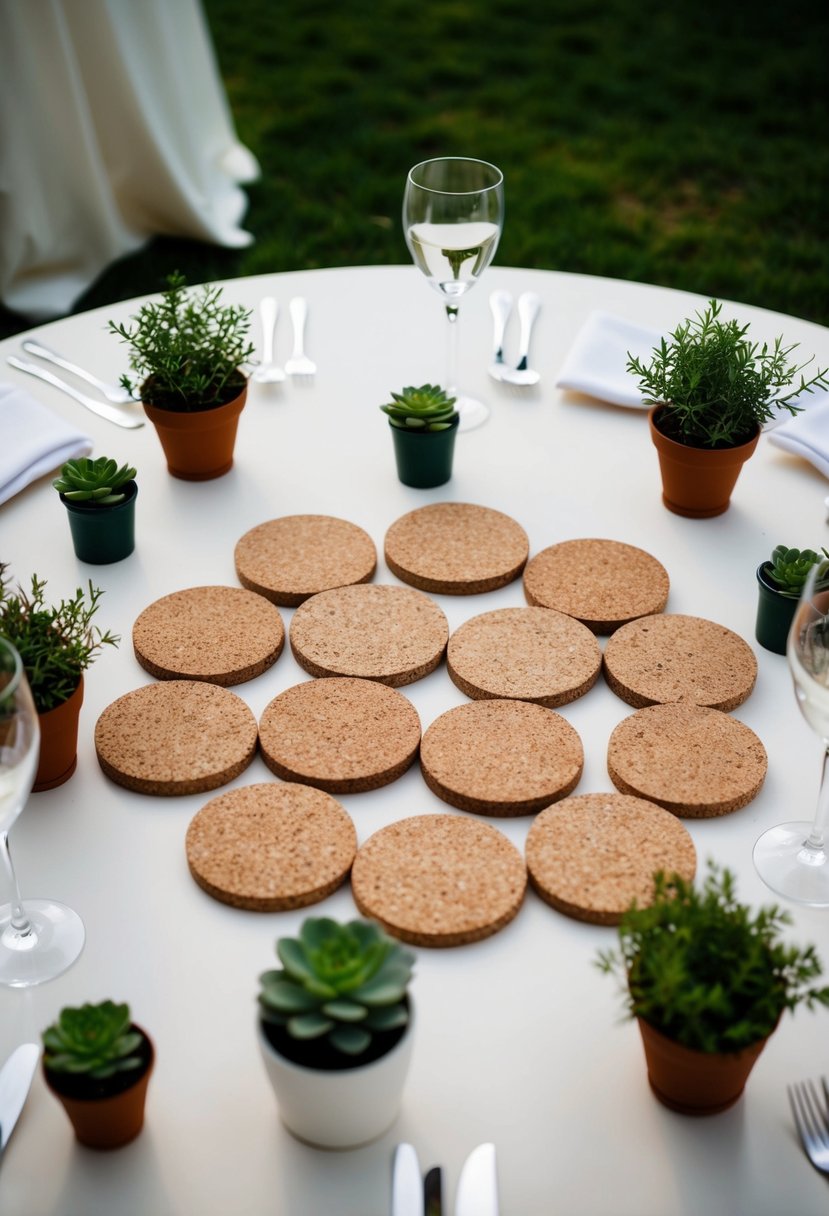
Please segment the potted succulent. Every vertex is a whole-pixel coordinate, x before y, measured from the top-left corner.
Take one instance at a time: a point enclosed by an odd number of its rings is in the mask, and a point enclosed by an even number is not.
[[[95,564],[107,564],[121,560],[133,552],[135,545],[135,502],[137,494],[136,469],[126,464],[119,466],[114,459],[102,456],[94,460],[84,457],[68,461],[62,466],[60,476],[52,483],[67,510],[75,554],[80,560]]]
[[[41,739],[39,761],[33,789],[37,791],[52,789],[69,779],[76,768],[78,724],[83,697],[83,672],[90,666],[104,645],[117,645],[119,638],[108,631],[104,632],[91,623],[103,591],[88,583],[88,593],[78,587],[73,597],[61,600],[58,605],[47,605],[45,598],[46,582],[33,574],[29,593],[19,586],[14,590],[4,576],[7,566],[0,562],[0,635],[7,637],[20,654],[38,713]]]
[[[628,354],[627,370],[638,376],[645,403],[650,405],[650,435],[659,455],[664,504],[675,513],[691,517],[711,517],[725,511],[743,463],[753,454],[763,425],[781,408],[794,415],[801,409],[793,399],[816,386],[829,387],[826,368],[807,381],[799,374],[806,365],[789,361],[796,344],[785,348],[779,336],[771,347],[749,341],[748,326],[720,319],[722,304],[712,299],[705,310],[684,321],[653,350],[650,363]]]
[[[455,439],[460,417],[454,407],[456,398],[451,398],[437,386],[425,384],[419,387],[405,386],[400,393],[391,393],[392,401],[379,407],[388,415],[394,446],[398,475],[403,484],[418,488],[429,488],[444,484],[451,478]]]
[[[718,1113],[738,1100],[755,1061],[785,1010],[794,1011],[799,1004],[829,1006],[829,988],[810,985],[823,972],[814,947],[799,948],[781,941],[781,929],[792,922],[789,914],[772,905],[756,912],[737,901],[733,874],[711,862],[701,890],[676,875],[655,874],[655,897],[650,907],[631,906],[619,924],[620,951],[601,951],[596,962],[602,971],[617,975],[622,981],[626,1014],[639,1022],[651,1088],[662,1104],[682,1113],[700,1115]]]
[[[248,339],[251,311],[241,306],[220,304],[221,288],[204,284],[198,291],[187,292],[185,277],[177,272],[167,277],[167,287],[158,299],[145,302],[133,318],[134,326],[109,322],[109,329],[130,347],[130,365],[138,379],[122,376],[122,385],[142,400],[147,415],[158,433],[171,475],[188,480],[205,480],[224,475],[232,465],[238,420],[246,400],[247,379],[241,368],[255,351]]]
[[[756,639],[764,648],[781,655],[786,654],[787,638],[799,597],[810,568],[822,559],[821,555],[809,548],[801,551],[778,544],[773,551],[770,560],[765,561],[757,568],[756,575],[758,586],[758,605],[755,632]],[[823,557],[829,558],[829,553],[825,548],[821,550]]]
[[[56,1022],[43,1032],[43,1073],[47,1086],[64,1107],[80,1142],[93,1149],[114,1149],[133,1141],[143,1127],[146,1092],[154,1062],[154,1047],[147,1033],[132,1022],[128,1004],[106,1000],[101,1003],[62,1008]]]
[[[411,1056],[413,1033],[413,1004],[407,991],[414,960],[412,953],[386,936],[376,923],[356,920],[343,925],[329,918],[308,918],[303,922],[298,938],[279,938],[275,948],[282,967],[262,973],[259,1000],[259,1044],[284,1124],[300,1139],[326,1148],[346,1148],[366,1143],[382,1135],[396,1118]]]

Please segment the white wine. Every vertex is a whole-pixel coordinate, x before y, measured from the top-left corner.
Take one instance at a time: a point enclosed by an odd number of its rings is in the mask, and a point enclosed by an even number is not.
[[[796,649],[792,649],[789,659],[798,704],[806,720],[828,747],[829,745],[829,685],[822,679],[808,672],[804,667],[797,653]]]
[[[8,832],[20,812],[32,787],[38,755],[38,747],[32,747],[16,766],[4,770],[0,768],[0,832]]]
[[[498,225],[486,222],[453,223],[418,223],[411,226],[407,234],[414,261],[436,289],[446,296],[461,297],[490,263],[495,252],[499,235]]]

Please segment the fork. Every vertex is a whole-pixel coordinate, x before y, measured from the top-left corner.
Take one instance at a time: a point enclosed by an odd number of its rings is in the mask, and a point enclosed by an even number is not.
[[[21,344],[23,350],[80,378],[96,388],[106,399],[116,405],[133,404],[137,399],[124,387],[112,385],[101,380],[90,372],[71,362],[50,348],[32,339],[24,339]]]
[[[263,345],[262,360],[252,373],[252,379],[258,383],[277,383],[285,380],[285,371],[275,363],[273,356],[273,343],[275,327],[279,309],[278,302],[274,297],[266,296],[260,302],[260,313],[263,335]]]
[[[536,384],[540,378],[540,374],[528,366],[529,350],[533,327],[541,307],[541,300],[535,293],[527,292],[519,296],[518,309],[520,325],[519,361],[515,369],[504,368],[501,372],[500,378],[503,382],[520,386],[528,386]]]
[[[823,1102],[818,1094],[815,1082],[806,1081],[786,1087],[795,1123],[802,1145],[811,1164],[823,1174],[829,1174],[829,1092],[826,1081],[822,1078]]]
[[[294,345],[292,354],[285,364],[285,370],[290,376],[309,377],[315,375],[317,369],[316,365],[304,352],[304,331],[308,313],[307,302],[303,297],[294,297],[290,302],[289,308],[294,330]]]

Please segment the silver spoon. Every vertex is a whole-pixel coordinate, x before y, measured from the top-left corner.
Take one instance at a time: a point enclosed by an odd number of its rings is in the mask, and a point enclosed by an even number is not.
[[[518,311],[520,322],[519,361],[514,369],[504,369],[501,374],[502,381],[515,385],[528,386],[536,384],[540,378],[540,373],[528,367],[528,356],[533,327],[541,307],[541,299],[534,293],[528,292],[521,295],[518,302]]]
[[[21,344],[24,351],[65,370],[94,386],[108,400],[114,404],[121,405],[135,403],[136,399],[128,390],[121,386],[115,386],[101,380],[90,372],[73,363],[50,348],[32,339],[24,339]]]
[[[263,335],[263,347],[262,360],[252,373],[252,379],[258,383],[277,383],[285,380],[285,371],[275,363],[273,355],[273,343],[275,327],[279,309],[278,301],[273,297],[267,296],[260,301],[260,313]]]
[[[508,370],[504,357],[503,348],[505,331],[512,309],[512,295],[503,289],[490,293],[490,306],[493,316],[494,323],[493,358],[488,369],[490,374],[495,380],[500,381],[504,378],[503,373]]]

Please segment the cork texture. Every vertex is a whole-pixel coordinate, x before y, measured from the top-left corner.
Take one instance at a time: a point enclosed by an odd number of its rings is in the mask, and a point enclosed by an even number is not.
[[[218,586],[202,586],[172,593],[150,604],[138,617],[133,628],[133,645],[136,658],[142,667],[157,678],[203,680],[226,686],[237,684],[259,676],[277,660],[284,646],[285,630],[278,610],[260,596],[241,588]]]
[[[653,802],[618,793],[599,793],[571,796],[542,811],[533,822],[526,839],[525,856],[531,884],[543,900],[566,915],[595,924],[616,925],[635,899],[640,908],[653,901],[655,873],[661,870],[693,880],[696,869],[696,853],[690,834],[677,818]]]
[[[237,908],[265,912],[291,910],[321,901],[343,884],[348,875],[357,849],[356,829],[345,811],[330,795],[304,785],[263,783],[238,788],[213,798],[193,818],[187,830],[185,845],[188,867],[196,883],[213,898]]]
[[[589,629],[571,617],[548,609],[531,607],[502,609],[479,615],[464,623],[450,636],[447,652],[447,669],[455,685],[473,699],[502,698],[526,700],[551,708],[566,704],[584,695],[595,683],[601,668],[601,652],[595,637]]]
[[[300,782],[334,793],[356,793],[378,788],[395,780],[409,768],[417,756],[421,733],[418,712],[402,693],[375,681],[347,678],[324,678],[293,686],[275,697],[264,710],[259,726],[260,746],[266,765],[283,780]]]
[[[406,818],[377,831],[358,851],[352,871],[352,893],[359,912],[378,921],[389,933],[413,945],[429,947],[462,946],[493,935],[511,921],[520,909],[527,883],[525,864],[518,850],[499,830],[480,821],[444,814]]]
[[[295,607],[314,594],[337,587],[370,581],[376,568],[377,555],[374,543],[365,531],[353,523],[331,516],[303,514],[283,517],[265,522],[248,531],[236,544],[234,555],[237,575],[243,586],[280,605]]]
[[[191,681],[169,681],[140,688],[122,696],[103,711],[96,724],[94,738],[96,751],[102,771],[119,785],[139,793],[164,796],[198,793],[219,787],[239,775],[253,759],[257,744],[257,724],[251,711],[236,694],[215,684]]]
[[[345,676],[376,680],[394,687],[406,685],[426,676],[439,665],[445,652],[449,631],[446,615],[430,598],[418,591],[391,585],[365,584],[323,592],[304,602],[295,612],[289,631],[291,649],[299,665],[313,676]]]
[[[477,594],[497,589],[511,582],[520,575],[527,561],[529,546],[527,535],[518,523],[506,515],[490,508],[464,503],[436,503],[411,511],[392,524],[385,536],[385,559],[391,571],[401,580],[425,591],[454,595]]]
[[[745,806],[754,799],[762,787],[767,772],[767,756],[762,742],[748,726],[718,710],[690,705],[670,704],[641,708],[622,721],[611,734],[607,756],[608,774],[619,791],[655,802],[679,817],[708,818],[730,813]]]
[[[669,578],[666,570],[656,558],[635,546],[607,539],[576,539],[552,545],[535,555],[527,565],[523,580],[525,596],[530,605],[551,608],[580,620],[597,635],[609,634],[628,621],[663,611],[669,594]]]
[[[478,700],[449,710],[429,725],[421,744],[421,769],[427,785],[442,800],[460,809],[493,816],[508,817],[533,813],[572,792],[581,777],[584,757],[581,741],[575,729],[560,715],[542,706],[515,700]]]

